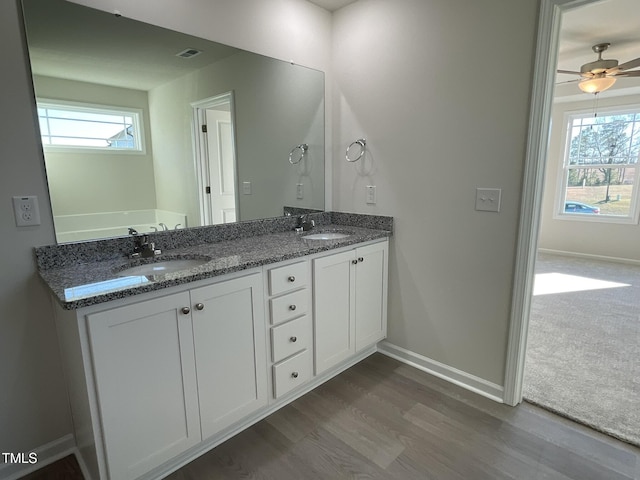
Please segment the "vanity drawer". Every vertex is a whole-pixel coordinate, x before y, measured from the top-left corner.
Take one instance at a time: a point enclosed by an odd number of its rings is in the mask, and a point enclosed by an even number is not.
[[[305,286],[307,283],[309,269],[308,262],[299,262],[275,268],[269,270],[269,287],[270,295],[276,295]]]
[[[304,351],[278,364],[273,366],[273,375],[274,397],[277,398],[285,394],[309,380],[312,376],[313,365],[312,364],[312,358],[310,350],[304,350]]]
[[[306,314],[308,310],[309,298],[309,292],[307,288],[276,298],[270,300],[271,323],[275,325],[290,319]]]
[[[304,316],[278,326],[271,328],[272,361],[275,363],[300,351],[311,348],[312,331],[311,318]]]

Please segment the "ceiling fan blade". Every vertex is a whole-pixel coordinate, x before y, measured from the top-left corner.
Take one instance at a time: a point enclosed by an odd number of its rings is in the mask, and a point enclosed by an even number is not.
[[[638,71],[632,71],[616,73],[607,76],[620,77],[640,77],[640,70]]]
[[[574,83],[581,81],[583,79],[577,79],[579,78],[571,80],[570,80],[558,82],[555,83],[555,85],[561,85],[565,84]]]
[[[619,65],[616,68],[617,71],[624,71],[632,69],[638,67],[640,67],[640,57],[635,59],[634,59]]]
[[[563,70],[559,69],[558,68],[557,73],[565,74],[569,74],[578,75],[582,76],[582,72]]]

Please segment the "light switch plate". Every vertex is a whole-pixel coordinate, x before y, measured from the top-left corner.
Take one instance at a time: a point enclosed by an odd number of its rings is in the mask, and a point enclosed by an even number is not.
[[[501,203],[501,189],[493,188],[476,188],[476,195],[475,210],[480,211],[499,212]]]
[[[376,204],[376,186],[372,185],[367,185],[366,188],[366,203],[369,204]]]

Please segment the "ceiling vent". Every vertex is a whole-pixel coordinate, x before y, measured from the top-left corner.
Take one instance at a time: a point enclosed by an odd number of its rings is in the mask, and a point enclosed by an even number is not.
[[[192,48],[188,48],[176,54],[176,56],[183,58],[191,58],[198,55],[202,53],[203,52]]]

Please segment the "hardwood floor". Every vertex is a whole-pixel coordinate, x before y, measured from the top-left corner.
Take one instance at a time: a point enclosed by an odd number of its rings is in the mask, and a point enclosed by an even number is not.
[[[616,440],[526,403],[514,408],[499,404],[379,354],[375,354],[169,476],[169,480],[248,479],[274,480],[329,479],[455,479],[459,480],[506,479],[612,480],[623,479],[640,480],[640,449]]]
[[[69,455],[53,463],[21,478],[20,480],[84,480],[84,479],[77,461],[74,455]]]

